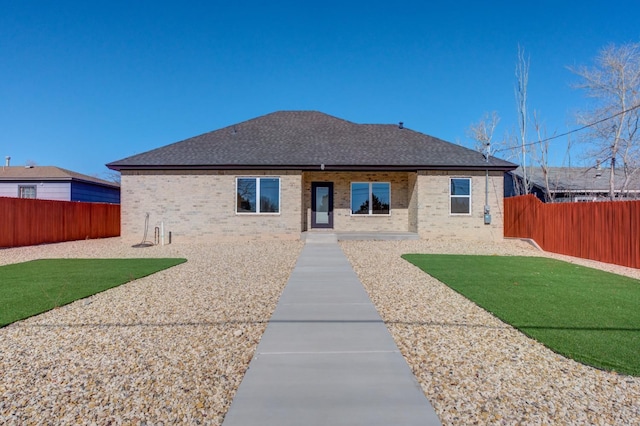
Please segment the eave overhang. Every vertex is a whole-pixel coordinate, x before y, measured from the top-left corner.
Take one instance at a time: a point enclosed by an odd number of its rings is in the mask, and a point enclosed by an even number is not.
[[[518,166],[496,165],[477,165],[473,166],[465,165],[335,165],[327,164],[305,165],[244,165],[236,164],[214,165],[127,165],[107,164],[107,168],[118,171],[150,171],[207,170],[289,170],[312,171],[338,171],[342,172],[357,171],[400,171],[415,172],[419,170],[443,170],[458,171],[462,170],[475,171],[500,171],[505,172],[513,170]]]

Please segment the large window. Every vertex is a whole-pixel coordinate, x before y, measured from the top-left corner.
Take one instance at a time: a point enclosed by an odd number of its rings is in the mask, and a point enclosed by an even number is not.
[[[19,198],[26,198],[35,199],[36,197],[36,186],[26,186],[20,185],[18,188],[18,194]]]
[[[390,214],[390,183],[382,182],[355,182],[351,184],[351,213],[354,215],[386,215]]]
[[[280,179],[271,177],[240,177],[236,179],[237,195],[236,213],[280,213]]]
[[[450,212],[452,215],[461,214],[467,215],[471,214],[471,178],[450,178]]]

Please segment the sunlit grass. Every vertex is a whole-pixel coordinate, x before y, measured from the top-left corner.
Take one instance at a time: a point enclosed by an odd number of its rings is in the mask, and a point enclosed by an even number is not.
[[[45,259],[0,266],[0,327],[72,302],[182,263],[187,259],[155,258],[144,258],[142,259]]]
[[[539,257],[406,254],[404,258],[507,323],[559,353],[588,365],[631,375],[640,375],[640,281],[622,276],[557,260]]]

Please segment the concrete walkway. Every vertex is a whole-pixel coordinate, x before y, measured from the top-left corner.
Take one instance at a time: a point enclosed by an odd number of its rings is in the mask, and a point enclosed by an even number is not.
[[[224,426],[279,425],[440,425],[440,421],[422,391],[359,280],[338,244],[335,235],[330,234],[308,239],[223,423]]]

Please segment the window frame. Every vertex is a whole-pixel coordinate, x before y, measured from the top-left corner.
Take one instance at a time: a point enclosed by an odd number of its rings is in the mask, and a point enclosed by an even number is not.
[[[473,179],[470,177],[449,177],[449,216],[472,216],[472,187]],[[467,180],[469,183],[469,194],[453,194],[452,187],[454,180]],[[454,198],[459,199],[468,199],[468,212],[464,213],[452,212],[453,203],[452,202]]]
[[[355,217],[370,217],[391,216],[392,212],[391,205],[391,192],[392,187],[391,182],[379,181],[355,181],[350,183],[350,216]],[[388,213],[374,213],[372,207],[372,195],[374,194],[373,189],[373,184],[384,184],[388,185]],[[368,184],[368,200],[369,208],[368,213],[354,213],[353,208],[353,184]]]
[[[18,198],[27,199],[37,199],[37,185],[18,185]],[[27,189],[29,189],[33,190],[33,197],[27,197],[23,196],[23,191]]]
[[[236,176],[235,181],[236,190],[235,191],[235,215],[281,215],[281,176]],[[268,211],[264,212],[260,211],[261,206],[260,199],[260,181],[263,179],[276,180],[278,185],[277,198],[277,211]],[[238,184],[241,179],[253,179],[255,182],[255,207],[256,211],[239,211],[238,194]]]

